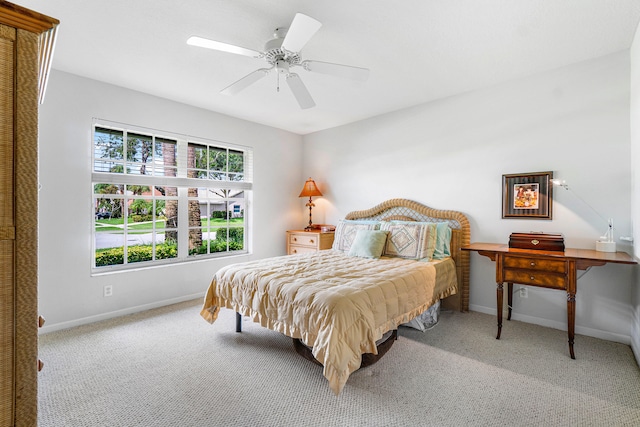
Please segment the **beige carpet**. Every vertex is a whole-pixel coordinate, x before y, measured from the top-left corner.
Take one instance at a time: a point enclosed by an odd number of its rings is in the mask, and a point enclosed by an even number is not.
[[[441,312],[440,323],[426,333],[402,327],[393,348],[376,364],[352,374],[340,396],[334,396],[322,374],[322,368],[300,357],[294,350],[290,339],[245,320],[242,334],[235,333],[235,314],[223,309],[219,320],[211,326],[199,317],[199,300],[40,336],[40,356],[46,365],[39,378],[39,425],[43,427],[104,426],[546,426],[640,426],[640,371],[629,346],[578,335],[575,343],[576,361],[569,358],[565,332],[514,321],[504,323],[501,340],[495,340],[495,317],[478,313]]]

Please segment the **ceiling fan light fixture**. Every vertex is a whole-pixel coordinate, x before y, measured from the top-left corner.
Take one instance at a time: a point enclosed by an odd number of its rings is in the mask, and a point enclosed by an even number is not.
[[[283,74],[289,74],[289,62],[285,60],[281,59],[276,62],[275,66],[278,73]]]

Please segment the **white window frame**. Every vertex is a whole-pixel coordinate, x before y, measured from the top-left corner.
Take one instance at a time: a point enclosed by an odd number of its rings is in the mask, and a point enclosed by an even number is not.
[[[253,176],[253,149],[249,147],[213,140],[166,132],[99,119],[93,119],[91,131],[92,159],[91,167],[92,173],[91,189],[92,201],[91,206],[92,266],[92,274],[157,266],[175,263],[181,263],[210,258],[244,255],[250,253],[250,238],[249,219],[251,215],[251,207]],[[96,267],[96,248],[95,199],[94,184],[107,184],[156,186],[177,187],[178,213],[177,235],[178,239],[178,257],[129,263],[127,261],[126,226],[124,232],[123,248],[124,254],[123,264],[118,264]],[[188,188],[206,188],[244,191],[244,216],[243,231],[244,241],[242,250],[230,250],[205,254],[189,255]],[[153,141],[160,138],[176,141],[177,172],[175,177],[156,175],[156,169],[152,166],[153,173],[149,175],[127,173],[127,149],[123,150],[123,173],[95,171],[96,160],[95,139],[96,127],[123,132],[125,148],[127,141],[127,134],[134,133],[152,137]],[[188,144],[195,144],[229,150],[243,153],[243,181],[234,181],[214,179],[207,173],[208,179],[187,177]],[[126,199],[147,198],[149,196],[109,195],[104,198]],[[155,234],[155,221],[151,232]],[[226,170],[229,170],[228,157]],[[155,238],[152,243],[155,247]]]

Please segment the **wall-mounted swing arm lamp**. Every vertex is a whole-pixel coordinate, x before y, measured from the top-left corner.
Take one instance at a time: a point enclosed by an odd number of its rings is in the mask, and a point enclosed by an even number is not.
[[[596,251],[605,252],[616,252],[616,244],[614,238],[614,232],[613,219],[611,218],[605,219],[601,214],[574,191],[570,189],[566,181],[558,179],[554,179],[550,181],[555,185],[569,191],[584,204],[588,207],[601,219],[608,224],[607,232],[596,241]]]
[[[308,231],[314,229],[312,221],[312,207],[316,207],[312,200],[312,196],[322,197],[322,193],[321,193],[313,179],[309,178],[305,183],[299,197],[309,197],[309,201],[305,204],[309,209],[309,225],[304,229]]]

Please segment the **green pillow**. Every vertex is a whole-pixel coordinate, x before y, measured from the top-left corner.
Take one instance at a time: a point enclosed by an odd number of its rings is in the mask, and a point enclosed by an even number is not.
[[[437,228],[437,236],[436,245],[433,257],[435,259],[442,259],[451,255],[450,250],[450,243],[452,231],[447,222],[440,222],[436,224]]]
[[[348,254],[349,256],[353,256],[367,258],[372,258],[376,259],[380,257],[385,246],[387,235],[387,231],[373,230],[366,230],[360,229],[356,234]]]

